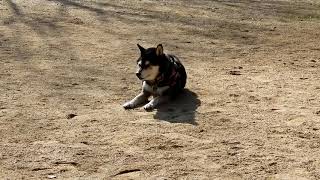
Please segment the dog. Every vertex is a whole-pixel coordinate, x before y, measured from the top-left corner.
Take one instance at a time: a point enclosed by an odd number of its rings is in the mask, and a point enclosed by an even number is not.
[[[166,102],[171,99],[175,98],[178,94],[182,92],[186,84],[187,76],[185,68],[177,57],[174,55],[164,53],[162,44],[160,44],[155,47],[145,49],[141,45],[137,44],[141,54],[137,61],[137,67],[136,75],[142,82],[142,92],[130,101],[129,101],[122,105],[126,109],[132,109],[144,104],[143,108],[147,111],[151,111],[161,104]],[[153,96],[153,99],[148,102],[149,96]]]

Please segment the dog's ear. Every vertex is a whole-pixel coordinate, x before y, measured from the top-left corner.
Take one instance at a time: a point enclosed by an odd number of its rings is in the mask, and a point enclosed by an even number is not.
[[[141,53],[144,53],[145,51],[145,47],[144,49],[141,45],[137,44],[138,48],[139,48]]]
[[[156,49],[156,55],[159,56],[163,55],[163,48],[162,44],[159,44]]]

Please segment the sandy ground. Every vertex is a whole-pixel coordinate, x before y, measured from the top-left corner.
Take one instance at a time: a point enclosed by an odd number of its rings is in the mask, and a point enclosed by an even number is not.
[[[107,1],[39,0],[0,0],[0,179],[193,179],[320,179],[320,1],[270,0],[216,0],[111,0]],[[139,92],[141,84],[134,74],[136,60],[139,54],[136,43],[148,47],[163,43],[166,52],[174,53],[182,59],[188,74],[187,89],[177,100],[152,112],[145,112],[142,108],[126,111],[120,106]]]

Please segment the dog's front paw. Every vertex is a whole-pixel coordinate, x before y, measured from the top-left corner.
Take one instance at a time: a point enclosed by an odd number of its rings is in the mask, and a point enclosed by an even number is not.
[[[153,104],[147,103],[149,104],[147,104],[144,106],[142,107],[147,111],[152,111],[154,108]]]
[[[126,102],[126,103],[122,105],[124,109],[133,109],[134,107],[134,105],[129,101],[130,102]]]

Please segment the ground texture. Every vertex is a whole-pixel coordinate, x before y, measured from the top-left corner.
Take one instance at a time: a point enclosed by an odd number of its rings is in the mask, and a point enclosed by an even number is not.
[[[261,179],[320,179],[320,2],[315,0],[266,0],[262,1],[254,0],[110,0],[84,1],[66,0],[0,0],[0,179],[44,179],[48,178],[67,179]],[[175,101],[152,112],[145,112],[142,108],[126,111],[121,105],[139,93],[141,84],[134,74],[136,60],[139,54],[136,43],[149,47],[162,43],[166,52],[174,53],[182,59],[188,74],[187,90]]]

